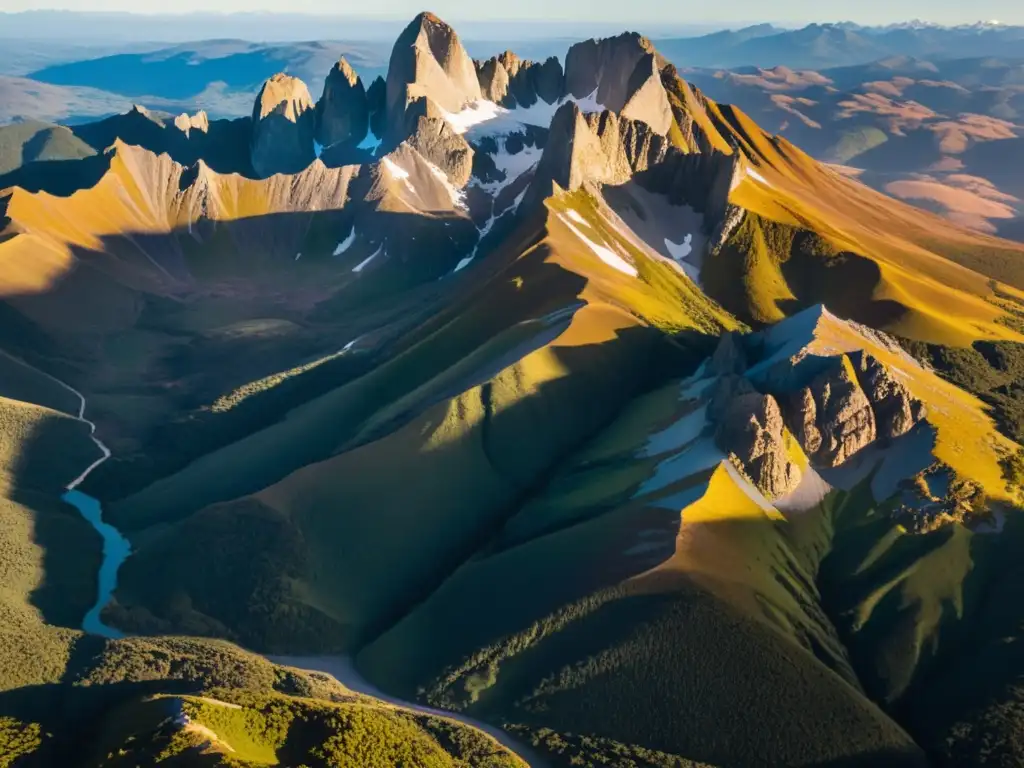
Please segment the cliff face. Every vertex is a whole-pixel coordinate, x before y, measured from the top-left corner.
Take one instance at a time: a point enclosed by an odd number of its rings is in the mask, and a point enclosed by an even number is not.
[[[370,113],[367,95],[362,82],[343,56],[334,67],[326,79],[323,93],[316,107],[316,142],[323,147],[339,146],[344,147],[353,147],[359,144],[367,134]]]
[[[312,100],[305,84],[299,79],[282,74],[278,74],[269,79],[264,85],[257,97],[252,114],[252,133],[250,145],[252,165],[257,176],[263,178],[279,173],[296,173],[307,167],[314,159],[315,112]]]
[[[458,112],[469,102],[480,99],[482,95],[475,67],[454,30],[432,13],[420,13],[398,38],[391,54],[385,91],[386,115],[385,138],[397,142],[404,138],[403,132],[407,125],[406,110],[418,98],[427,98],[447,112]]]

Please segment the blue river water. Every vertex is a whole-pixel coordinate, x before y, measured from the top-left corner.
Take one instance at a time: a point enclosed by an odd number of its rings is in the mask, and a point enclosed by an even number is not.
[[[96,602],[84,618],[82,627],[85,632],[109,638],[122,638],[125,634],[103,623],[101,613],[108,604],[117,585],[117,576],[119,568],[131,552],[131,546],[127,539],[113,526],[103,521],[101,503],[94,498],[77,490],[69,490],[62,496],[63,500],[75,506],[83,517],[92,525],[101,536],[103,541],[103,557],[98,576],[98,588]]]

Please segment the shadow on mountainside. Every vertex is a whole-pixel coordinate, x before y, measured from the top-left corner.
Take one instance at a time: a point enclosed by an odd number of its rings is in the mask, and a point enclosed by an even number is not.
[[[206,458],[213,476],[229,479],[219,503],[196,510],[175,502],[168,515],[149,518],[145,524],[174,523],[146,541],[124,567],[115,621],[143,632],[160,632],[185,627],[191,632],[221,634],[267,652],[311,653],[347,650],[382,630],[428,596],[452,571],[492,538],[512,510],[561,460],[607,424],[626,403],[651,383],[661,357],[676,354],[653,328],[620,328],[605,342],[550,347],[556,377],[530,384],[537,370],[514,367],[446,402],[422,406],[374,440],[335,454],[358,430],[358,424],[338,415],[354,410],[362,420],[375,410],[360,408],[359,401],[342,399],[299,424],[294,417],[287,423],[295,437],[279,433],[264,440],[295,446],[287,451],[248,452],[248,465],[230,470],[232,451]],[[285,479],[295,490],[271,507],[265,498],[238,498]],[[320,598],[299,598],[292,585],[300,585]],[[344,617],[331,605],[352,605]],[[301,493],[301,503],[286,500],[295,492]],[[397,467],[403,482],[394,482]]]
[[[166,233],[136,232],[104,236],[95,250],[72,246],[74,264],[40,293],[4,296],[0,308],[10,332],[2,341],[4,347],[52,371],[96,400],[89,405],[104,431],[143,441],[133,471],[139,478],[107,481],[130,456],[120,451],[87,482],[88,493],[126,495],[202,455],[274,422],[292,408],[363,374],[409,332],[422,329],[467,286],[464,280],[439,281],[473,244],[464,238],[456,243],[445,221],[412,215],[362,210],[357,241],[340,256],[333,253],[354,228],[356,211],[347,205],[338,209],[275,213],[216,223],[206,221]],[[216,413],[208,408],[216,399],[269,377],[278,377],[263,391],[250,392],[240,406]],[[238,324],[270,322],[291,330],[270,338],[255,332],[227,332]],[[357,274],[353,269],[383,245],[384,237],[395,244],[391,252]],[[365,335],[374,338],[348,356],[336,353]],[[124,402],[124,416],[112,411]]]

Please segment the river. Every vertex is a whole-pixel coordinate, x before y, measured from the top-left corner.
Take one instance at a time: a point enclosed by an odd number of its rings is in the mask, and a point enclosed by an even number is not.
[[[86,633],[113,639],[124,638],[124,633],[102,622],[101,613],[109,602],[116,588],[119,568],[131,553],[131,544],[117,528],[103,520],[101,502],[76,489],[93,471],[111,456],[110,449],[97,438],[95,423],[85,418],[86,400],[80,392],[54,377],[49,378],[79,398],[80,406],[77,419],[89,426],[91,439],[101,451],[101,456],[68,485],[62,499],[75,507],[103,538],[102,560],[98,576],[97,599],[83,620],[82,628]],[[394,706],[455,721],[483,731],[514,753],[530,768],[548,768],[548,763],[531,748],[498,728],[457,713],[435,709],[412,702],[391,697],[378,690],[359,674],[348,657],[336,656],[310,657],[286,656],[265,656],[272,663],[327,674],[352,691]]]

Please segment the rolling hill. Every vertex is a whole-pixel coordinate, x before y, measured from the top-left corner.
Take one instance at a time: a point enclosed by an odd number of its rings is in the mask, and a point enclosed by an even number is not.
[[[4,502],[17,524],[5,528],[0,749],[26,765],[53,765],[85,754],[96,765],[135,765],[162,759],[185,765],[670,766],[1009,766],[1021,761],[1019,543],[1024,486],[1024,245],[970,229],[867,188],[688,80],[650,40],[634,33],[573,44],[563,60],[526,61],[511,52],[474,62],[450,25],[423,12],[397,38],[384,76],[366,82],[343,57],[312,88],[288,72],[270,75],[243,120],[133,112],[73,129],[83,157],[39,158],[7,176],[0,197],[0,347]],[[83,497],[102,509],[102,527],[79,517]],[[99,577],[114,570],[113,597],[94,599]],[[756,79],[810,82],[775,70]]]

